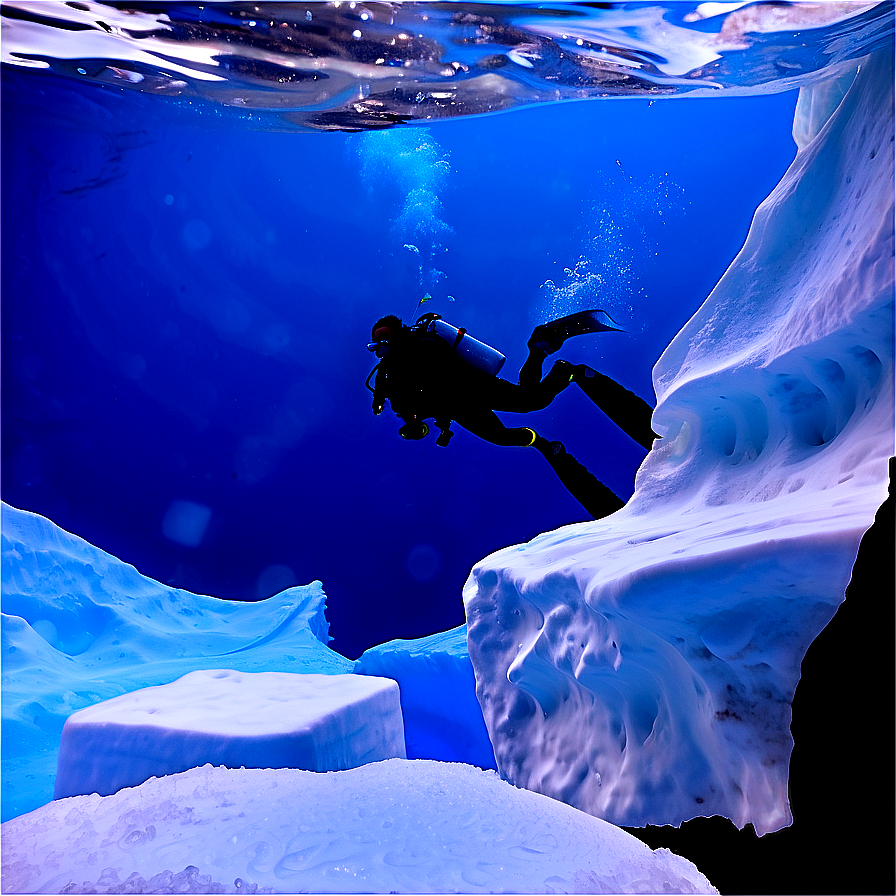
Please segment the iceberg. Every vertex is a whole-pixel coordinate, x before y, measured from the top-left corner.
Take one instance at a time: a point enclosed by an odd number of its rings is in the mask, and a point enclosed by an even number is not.
[[[624,826],[674,825],[699,816],[722,815],[763,835],[792,822],[787,793],[791,707],[804,653],[841,604],[861,538],[886,495],[887,460],[893,453],[893,60],[882,52],[865,61],[848,92],[822,127],[817,103],[805,103],[816,123],[796,122],[802,148],[778,187],[758,209],[745,245],[708,299],[665,351],[653,371],[658,401],[652,425],[661,436],[639,471],[629,505],[608,518],[566,527],[489,556],[473,570],[464,591],[470,653],[480,700],[500,773],[510,781]]]
[[[662,848],[654,851],[626,832],[553,800],[509,786],[494,773],[462,764],[392,759],[351,770],[323,773],[289,769],[268,770],[204,767],[151,780],[111,796],[80,796],[59,800],[3,825],[3,887],[6,892],[390,893],[718,893],[692,863]]]
[[[495,769],[494,754],[479,704],[476,699],[474,674],[468,651],[466,625],[461,625],[449,631],[414,640],[397,639],[366,650],[355,663],[354,673],[390,678],[398,682],[406,742],[407,758],[463,762],[487,769]]]
[[[390,758],[405,758],[403,728],[397,686],[392,680],[356,675],[325,675],[270,672],[241,673],[230,670],[201,670],[190,673],[169,684],[140,689],[80,710],[68,718],[62,730],[54,795],[55,799],[83,794],[108,795],[148,780],[209,764],[231,768],[295,768],[321,772],[347,769]]]
[[[268,672],[350,674],[353,663],[327,647],[329,625],[325,617],[326,597],[320,582],[290,589],[258,603],[239,603],[195,594],[163,585],[40,516],[2,504],[2,518],[2,628],[3,818],[10,818],[52,800],[59,742],[65,720],[76,711],[134,690],[168,683],[194,670],[227,668],[242,673]]]

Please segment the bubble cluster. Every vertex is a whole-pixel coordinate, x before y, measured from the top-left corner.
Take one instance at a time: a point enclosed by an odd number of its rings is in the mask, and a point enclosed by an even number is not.
[[[655,236],[658,226],[669,226],[686,206],[683,189],[666,176],[649,176],[635,181],[622,172],[613,195],[595,200],[583,215],[582,236],[579,255],[575,262],[565,267],[560,282],[550,279],[541,284],[536,316],[543,322],[591,308],[600,308],[609,312],[615,320],[624,321],[633,315],[635,305],[643,292],[643,272],[658,255]]]
[[[418,269],[416,287],[419,295],[432,292],[446,276],[441,267],[441,259],[447,251],[445,241],[455,231],[446,221],[442,200],[451,172],[448,154],[425,129],[396,130],[381,132],[370,132],[359,135],[351,144],[361,166],[361,176],[369,195],[375,193],[383,183],[391,183],[398,195],[396,212],[391,217],[390,235],[397,248],[413,257]]]

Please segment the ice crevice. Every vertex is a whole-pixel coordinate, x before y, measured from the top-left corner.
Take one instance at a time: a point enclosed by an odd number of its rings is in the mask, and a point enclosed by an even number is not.
[[[500,772],[506,779],[621,825],[673,824],[716,813],[765,834],[792,822],[787,795],[792,700],[806,649],[833,616],[844,595],[861,538],[886,496],[887,460],[893,453],[893,61],[886,53],[865,60],[833,115],[795,123],[801,150],[777,188],[758,209],[745,245],[707,300],[669,346],[653,370],[657,399],[653,429],[661,435],[638,472],[634,496],[625,508],[602,520],[566,527],[487,557],[473,570],[464,590],[470,652],[479,698]]]

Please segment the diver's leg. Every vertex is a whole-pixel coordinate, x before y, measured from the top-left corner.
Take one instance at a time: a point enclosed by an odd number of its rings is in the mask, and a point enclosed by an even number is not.
[[[595,520],[609,515],[622,508],[625,503],[610,489],[601,482],[570,454],[560,442],[551,442],[533,433],[534,437],[532,444],[546,459],[560,480],[570,493]]]
[[[610,378],[585,365],[577,365],[574,369],[573,380],[582,390],[610,419],[633,439],[649,451],[652,447],[653,440],[657,437],[650,427],[653,410],[648,403]]]
[[[560,350],[566,339],[576,336],[608,331],[619,331],[607,313],[601,310],[593,309],[573,313],[547,323],[536,326],[527,343],[529,355],[520,372],[519,381],[521,385],[534,385],[540,380],[544,358]]]
[[[519,384],[524,387],[530,387],[538,384],[542,378],[543,362],[549,353],[542,348],[533,345],[530,338],[529,350],[529,354],[520,371],[519,376]]]
[[[592,474],[568,452],[560,442],[550,442],[528,427],[507,428],[492,411],[475,410],[467,413],[454,415],[455,421],[473,434],[495,445],[506,446],[535,447],[548,462],[562,483],[591,516],[597,519],[609,515],[624,506],[624,502]]]
[[[524,387],[535,387],[542,379],[543,362],[547,356],[555,352],[561,347],[563,339],[553,338],[545,325],[538,325],[533,331],[527,343],[529,354],[520,371],[519,378],[520,385]]]
[[[543,409],[548,406],[559,393],[568,387],[573,378],[576,369],[574,365],[562,360],[554,363],[549,373],[542,380],[539,366],[539,379],[532,383],[513,384],[506,380],[493,377],[482,383],[482,387],[479,391],[479,400],[495,410],[524,413]]]
[[[534,434],[531,429],[524,427],[509,428],[505,426],[497,416],[489,409],[469,409],[452,415],[455,422],[476,436],[492,444],[504,447],[524,447],[531,444]]]

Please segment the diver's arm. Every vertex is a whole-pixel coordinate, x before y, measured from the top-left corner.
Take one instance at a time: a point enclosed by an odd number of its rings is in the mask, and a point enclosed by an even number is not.
[[[385,391],[380,389],[380,376],[378,376],[377,381],[375,385],[374,396],[372,404],[372,408],[374,415],[378,416],[383,412],[387,398]]]

